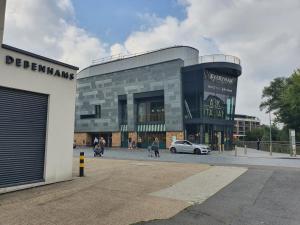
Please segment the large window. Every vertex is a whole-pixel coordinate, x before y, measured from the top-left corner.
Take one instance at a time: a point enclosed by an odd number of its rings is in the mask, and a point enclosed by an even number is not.
[[[127,124],[127,100],[119,100],[119,108],[120,108],[119,112],[120,124]]]
[[[149,121],[151,119],[148,117],[147,110],[147,103],[145,102],[142,102],[138,103],[138,122],[141,123]]]
[[[193,91],[187,90],[189,91],[186,91],[184,102],[185,115],[185,119],[200,118],[201,116],[202,100],[203,96],[201,95],[200,90],[191,90]]]
[[[184,113],[184,117],[186,120],[202,118],[216,119],[227,120],[233,120],[235,109],[235,96],[236,92],[237,78],[227,74],[220,73],[220,71],[216,71],[208,70],[203,71],[199,70],[199,71],[190,72],[187,76],[183,76],[183,91],[184,97],[183,101]]]
[[[86,114],[80,115],[80,119],[96,119],[101,118],[101,105],[95,105],[94,108],[95,106],[94,112],[96,113],[92,114]]]
[[[151,103],[150,104],[150,121],[164,121],[164,102],[153,102]]]
[[[215,119],[221,119],[232,120],[234,119],[235,105],[235,98],[237,82],[237,78],[227,75],[218,73],[207,69],[204,73],[204,98],[203,111],[204,117]]]
[[[203,78],[200,73],[200,71],[193,71],[195,72],[190,72],[190,73],[183,76],[182,75],[183,83],[183,94],[184,98],[183,99],[184,119],[189,120],[187,119],[192,119],[201,118],[202,116],[203,94]]]
[[[158,122],[163,123],[165,120],[164,106],[164,102],[163,99],[153,99],[149,98],[149,99],[138,100],[137,103],[137,122],[139,123]]]

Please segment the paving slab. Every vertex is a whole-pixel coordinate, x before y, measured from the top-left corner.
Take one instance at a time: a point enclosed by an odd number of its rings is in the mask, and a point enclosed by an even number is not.
[[[216,167],[212,167],[207,170],[189,177],[177,183],[170,187],[150,194],[153,196],[179,200],[186,201],[192,204],[200,204],[226,186],[236,179],[238,177],[247,171],[247,168],[238,167],[228,167],[218,166]]]
[[[169,187],[178,182],[188,177],[206,170],[211,167],[207,165],[158,162],[146,162],[123,160],[113,160],[100,158],[86,159],[85,177],[81,178],[77,177],[79,165],[79,161],[76,157],[74,160],[74,179],[71,181],[0,195],[0,225],[19,225],[23,224],[30,225],[90,225],[88,224],[119,225],[128,224],[140,221],[145,219],[149,220],[157,218],[169,218],[190,205],[187,202],[173,199],[165,199],[148,194]]]

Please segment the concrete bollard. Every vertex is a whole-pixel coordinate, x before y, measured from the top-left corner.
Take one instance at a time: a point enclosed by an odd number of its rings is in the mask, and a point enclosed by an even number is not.
[[[237,157],[237,146],[235,146],[235,157]]]
[[[84,176],[84,152],[80,152],[80,157],[79,172],[79,176],[82,177]]]
[[[244,154],[247,155],[247,145],[244,145]]]

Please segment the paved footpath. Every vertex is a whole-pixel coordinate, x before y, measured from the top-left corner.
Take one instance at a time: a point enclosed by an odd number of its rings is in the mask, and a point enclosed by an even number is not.
[[[214,150],[211,154],[207,155],[181,154],[172,154],[167,150],[161,150],[161,158],[152,158],[148,157],[148,152],[143,149],[132,150],[122,149],[106,149],[103,157],[113,159],[138,160],[150,160],[171,162],[190,163],[197,163],[217,165],[226,165],[267,166],[289,167],[292,168],[300,168],[300,158],[290,158],[288,154],[274,153],[272,157],[266,152],[254,150],[249,148],[246,156],[243,149],[239,149],[237,158],[234,155],[234,151],[227,151],[220,154]],[[74,150],[74,155],[75,157],[79,156],[79,151],[84,151],[86,157],[93,157],[93,153],[92,148],[79,148]]]
[[[289,155],[275,154],[271,157],[268,153],[249,149],[247,155],[243,154],[243,149],[239,149],[237,158],[234,156],[234,152],[225,152],[221,154],[217,152],[213,152],[209,155],[177,154],[172,154],[167,151],[161,151],[161,158],[148,158],[146,150],[140,150],[130,151],[122,149],[115,149],[105,151],[105,158],[126,159],[146,160],[169,161],[191,163],[198,163],[218,165],[237,165],[246,166],[250,169],[237,179],[201,204],[195,204],[185,209],[169,219],[137,222],[138,225],[300,225],[300,162],[299,158],[290,158]],[[73,152],[76,157],[82,150],[86,152],[87,157],[92,157],[92,149],[78,149]]]
[[[135,223],[139,225],[300,225],[300,169],[295,169],[269,168],[251,168],[245,173],[229,185],[203,203],[194,205],[187,208],[173,217],[165,220],[157,220]]]

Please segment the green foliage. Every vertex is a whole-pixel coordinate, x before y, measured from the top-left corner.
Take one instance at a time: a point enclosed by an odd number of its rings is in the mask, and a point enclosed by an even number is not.
[[[273,111],[277,111],[281,106],[282,100],[282,94],[286,85],[286,80],[288,79],[281,77],[277,78],[275,78],[272,82],[271,80],[270,86],[264,88],[263,91],[262,97],[264,100],[260,105],[260,109],[262,110],[266,109],[267,112]]]
[[[269,126],[263,125],[259,127],[247,132],[246,133],[245,141],[257,141],[258,137],[261,141],[269,141],[270,137],[270,130]],[[274,125],[272,125],[271,130],[272,137],[272,141],[288,141],[289,139],[289,132],[287,128],[285,127],[282,129],[280,129]]]
[[[300,130],[300,69],[297,69],[291,76],[287,78],[276,78],[271,82],[269,86],[264,88],[262,96],[263,100],[260,106],[260,110],[264,110],[273,112],[276,118],[274,122],[280,122],[285,125],[286,131],[290,128],[294,129],[299,132]]]
[[[251,130],[251,131],[246,132],[245,141],[255,141],[259,138],[261,141],[264,135],[264,128],[262,127],[259,128],[256,128]]]

